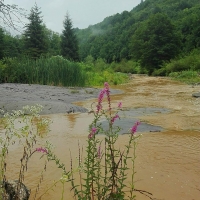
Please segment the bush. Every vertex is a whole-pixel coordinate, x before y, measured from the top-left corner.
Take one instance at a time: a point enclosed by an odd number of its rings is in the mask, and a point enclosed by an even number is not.
[[[198,72],[196,71],[189,70],[187,71],[177,72],[173,72],[169,74],[169,78],[170,77],[176,80],[182,81],[189,84],[193,84],[197,82],[200,82],[200,77]]]
[[[166,73],[167,75],[172,72],[177,72],[190,70],[194,71],[195,70],[200,70],[200,52],[197,50],[190,53],[190,54],[178,59],[172,60],[168,63],[167,63],[162,66],[166,69]]]
[[[128,81],[128,75],[123,73],[116,73],[107,71],[104,71],[100,72],[86,72],[87,76],[86,85],[89,86],[99,86],[103,84],[105,82],[110,82],[112,86],[113,85],[116,85],[124,83]]]
[[[111,63],[110,68],[112,69],[116,72],[129,73],[136,74],[141,73],[141,68],[138,62],[136,62],[132,60],[126,61],[127,60],[123,60],[119,63],[114,63],[116,62]]]

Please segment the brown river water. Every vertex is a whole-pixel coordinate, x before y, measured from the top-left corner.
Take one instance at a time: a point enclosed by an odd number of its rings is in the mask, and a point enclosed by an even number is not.
[[[187,85],[164,78],[156,77],[134,76],[130,83],[114,87],[114,89],[122,89],[125,93],[110,96],[114,107],[121,101],[125,110],[137,108],[142,108],[143,110],[135,116],[132,111],[132,117],[152,125],[158,126],[164,128],[159,132],[154,132],[153,129],[147,131],[143,131],[136,150],[137,157],[135,163],[136,170],[135,181],[135,188],[147,191],[153,194],[152,199],[157,200],[200,200],[200,98],[192,98],[192,93],[200,92],[200,86],[195,86]],[[72,163],[77,164],[76,157],[78,157],[78,140],[83,149],[86,144],[88,125],[92,122],[93,116],[87,113],[77,113],[73,114],[56,114],[46,116],[51,119],[52,123],[50,127],[51,131],[46,137],[41,140],[41,144],[46,140],[51,141],[55,147],[55,152],[61,160],[66,164],[66,169],[70,168],[70,151],[74,159]],[[34,194],[44,163],[42,159],[39,160],[39,154],[34,154],[28,165],[28,171],[25,175],[25,183],[32,191],[30,200],[34,199]],[[40,187],[39,193],[36,199],[45,192],[46,188],[51,186],[57,180],[61,177],[61,173],[52,162],[47,164],[47,170],[44,174],[44,179]],[[8,163],[12,164],[11,173],[9,178],[15,179],[17,176],[17,170],[19,163],[20,151],[16,150],[10,153],[10,157]],[[47,192],[41,199],[46,200],[57,200],[61,199],[62,184],[57,184],[57,186]],[[69,200],[73,199],[73,194],[70,190],[70,185],[65,185],[64,199]],[[128,135],[120,135],[119,146],[121,149],[128,142]],[[95,99],[82,102],[77,102],[76,104],[90,109],[90,105]],[[150,199],[136,191],[136,200],[146,200]],[[161,110],[150,110],[153,108],[158,108]],[[162,113],[162,108],[168,111]]]

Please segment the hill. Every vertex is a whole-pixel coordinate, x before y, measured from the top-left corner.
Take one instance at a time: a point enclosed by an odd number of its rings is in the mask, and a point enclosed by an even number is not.
[[[152,57],[158,57],[159,62],[154,60],[150,61],[152,66],[158,68],[163,61],[167,61],[183,53],[188,53],[194,49],[200,47],[200,0],[146,0],[134,8],[130,12],[125,11],[120,14],[118,13],[112,16],[105,18],[102,22],[81,30],[76,28],[76,33],[78,37],[79,41],[81,60],[83,60],[90,55],[95,59],[102,58],[108,63],[115,62],[119,62],[124,59],[128,60],[133,59],[140,62],[144,67],[152,67],[147,65],[143,58],[144,56],[148,60]],[[173,48],[175,52],[172,53]]]

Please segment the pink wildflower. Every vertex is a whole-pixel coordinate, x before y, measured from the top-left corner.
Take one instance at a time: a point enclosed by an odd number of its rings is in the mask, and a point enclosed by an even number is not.
[[[97,110],[97,114],[102,108],[102,103],[104,95],[106,91],[105,89],[104,89],[100,91],[98,98]]]
[[[88,136],[89,140],[90,139],[93,137],[97,130],[97,128],[93,127],[91,130],[90,134]]]
[[[119,115],[117,114],[111,119],[111,123],[115,123],[114,122],[118,117],[119,119]]]
[[[121,108],[122,106],[122,102],[119,102],[118,104],[118,108]]]
[[[137,123],[136,121],[134,125],[130,130],[130,131],[132,135],[137,131],[138,125],[140,125],[140,122],[138,120]]]
[[[99,94],[98,98],[98,102],[100,102],[100,104],[103,100],[104,95],[106,91],[104,90],[106,89],[102,89]]]
[[[109,85],[106,81],[104,84],[104,89],[107,96],[108,103],[109,107],[110,112],[111,111],[111,106],[110,93]],[[110,113],[110,114],[111,114],[112,113]]]
[[[104,89],[105,87],[108,91],[109,89],[109,85],[106,81],[104,84]]]
[[[47,149],[40,147],[41,148],[36,148],[36,150],[37,152],[48,153]]]

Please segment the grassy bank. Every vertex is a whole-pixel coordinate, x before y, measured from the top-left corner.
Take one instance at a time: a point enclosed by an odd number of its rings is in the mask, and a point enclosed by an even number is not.
[[[42,58],[35,60],[24,57],[20,58],[4,58],[0,63],[0,83],[14,83],[37,84],[47,85],[64,86],[77,86],[81,87],[88,86],[100,86],[105,82],[109,82],[113,85],[115,85],[127,82],[128,78],[127,74],[121,73],[115,73],[111,70],[98,70],[93,66],[86,64],[75,62],[71,62],[67,60],[60,56],[55,56],[48,58]]]
[[[200,76],[198,72],[197,71],[187,70],[189,71],[174,72],[170,73],[169,76],[170,77],[175,80],[176,80],[189,84],[193,84],[200,83]]]

